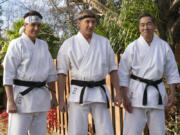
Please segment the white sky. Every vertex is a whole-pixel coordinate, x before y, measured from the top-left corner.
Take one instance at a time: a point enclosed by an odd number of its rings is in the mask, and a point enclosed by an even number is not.
[[[1,18],[4,22],[2,29],[3,27],[3,29],[8,28],[10,28],[13,22],[20,19],[20,18],[24,16],[24,14],[29,10],[24,8],[24,7],[28,7],[33,4],[33,10],[37,10],[38,12],[40,8],[41,10],[46,11],[49,7],[49,5],[48,4],[44,4],[49,0],[8,0],[8,1],[1,4],[0,7],[1,5],[3,12],[3,16],[2,14]],[[65,0],[59,0],[60,3],[58,3],[62,6],[65,5]],[[0,0],[0,4],[3,1],[5,0]],[[42,14],[44,17],[45,15]],[[41,13],[41,11],[39,12]],[[35,9],[34,8],[35,6]]]

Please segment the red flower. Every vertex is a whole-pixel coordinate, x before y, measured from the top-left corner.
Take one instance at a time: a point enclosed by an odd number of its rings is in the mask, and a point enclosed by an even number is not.
[[[55,129],[58,128],[58,122],[57,117],[57,113],[56,109],[51,109],[47,114],[47,126],[48,130],[47,128],[49,134],[50,133]]]

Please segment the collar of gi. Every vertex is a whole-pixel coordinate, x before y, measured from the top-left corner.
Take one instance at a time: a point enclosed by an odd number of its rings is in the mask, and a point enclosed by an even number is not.
[[[78,20],[82,20],[86,18],[95,18],[96,20],[96,16],[94,15],[85,15],[79,18],[78,19]]]

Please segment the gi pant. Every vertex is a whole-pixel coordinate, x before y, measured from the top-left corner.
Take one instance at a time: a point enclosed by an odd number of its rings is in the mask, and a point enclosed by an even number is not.
[[[46,112],[38,112],[36,113],[9,113],[9,117],[8,130],[8,135],[26,135],[28,131],[28,135],[46,135]]]
[[[126,110],[125,115],[124,124],[123,135],[142,135],[142,133],[146,123],[148,124],[148,128],[149,128],[150,135],[165,135],[165,119],[164,110],[156,109],[149,109],[139,108],[133,107],[133,111],[132,113],[128,113]]]
[[[88,114],[91,113],[94,120],[95,125],[96,135],[114,135],[112,126],[112,122],[110,116],[110,112],[108,108],[106,103],[93,103],[81,105],[78,103],[71,103],[73,102],[69,103],[69,118],[68,131],[68,135],[88,135]]]

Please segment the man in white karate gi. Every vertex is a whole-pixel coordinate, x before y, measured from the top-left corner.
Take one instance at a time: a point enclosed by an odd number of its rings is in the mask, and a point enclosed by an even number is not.
[[[57,62],[57,66],[59,81],[59,103],[60,111],[67,111],[67,106],[64,100],[65,78],[68,74],[69,68],[71,72],[71,86],[69,98],[68,102],[69,104],[69,116],[68,131],[68,135],[88,135],[88,114],[91,113],[94,119],[96,135],[114,135],[113,131],[111,119],[109,109],[109,94],[108,90],[105,85],[105,78],[108,73],[110,74],[111,81],[113,85],[116,90],[116,105],[119,105],[121,101],[120,102],[119,86],[117,69],[115,64],[115,60],[114,53],[110,45],[109,40],[103,37],[93,33],[95,27],[96,21],[96,15],[90,10],[85,10],[80,12],[78,16],[78,21],[77,23],[80,29],[78,33],[65,41],[61,47],[58,53]]]
[[[175,84],[180,82],[180,79],[175,59],[172,51],[168,43],[159,38],[154,35],[155,25],[155,21],[154,17],[147,13],[144,14],[139,17],[139,30],[141,34],[139,38],[127,46],[127,47],[121,58],[119,67],[120,85],[122,89],[123,95],[123,102],[126,109],[125,117],[124,122],[124,126],[123,135],[141,135],[146,123],[148,124],[150,135],[165,135],[165,120],[164,111],[165,107],[170,108],[173,104],[175,96]],[[167,99],[166,90],[162,80],[163,75],[165,75],[167,83],[169,84],[170,92],[169,99]]]
[[[24,24],[22,36],[18,38],[11,41],[6,54],[3,64],[4,68],[3,83],[6,91],[7,97],[7,110],[9,114],[8,129],[8,135],[26,135],[28,131],[29,135],[46,135],[46,113],[50,108],[51,104],[53,108],[57,106],[57,102],[55,93],[51,90],[46,87],[47,82],[49,87],[52,87],[53,83],[56,79],[56,71],[54,67],[52,58],[48,49],[48,46],[46,42],[37,38],[38,34],[39,34],[42,17],[37,11],[30,11],[24,15]]]

